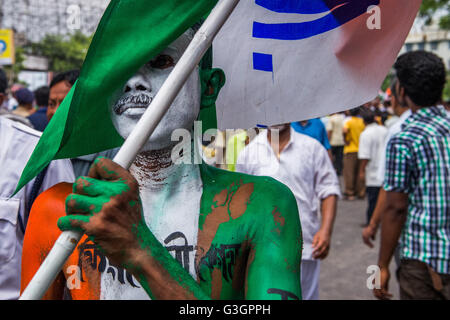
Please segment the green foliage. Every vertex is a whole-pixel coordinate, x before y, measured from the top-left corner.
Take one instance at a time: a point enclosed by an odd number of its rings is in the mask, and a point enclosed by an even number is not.
[[[446,85],[444,89],[443,97],[444,101],[449,101],[450,99],[450,70],[447,75],[447,81]]]
[[[440,18],[439,25],[442,29],[450,30],[450,0],[423,0],[422,5],[420,9],[420,16],[426,19],[427,24],[431,23],[433,15],[438,11],[441,10],[444,12],[446,11],[446,14]]]
[[[38,43],[33,43],[29,46],[28,51],[33,54],[45,57],[49,60],[49,67],[50,71],[59,72],[75,69],[80,69],[86,56],[90,44],[93,36],[86,36],[79,31],[71,35],[66,37],[59,35],[47,35]]]
[[[25,59],[25,52],[23,48],[21,47],[16,47],[15,50],[15,61],[14,65],[6,66],[4,66],[5,72],[9,75],[10,81],[17,83],[18,81],[18,76],[19,72],[23,69],[23,63]]]

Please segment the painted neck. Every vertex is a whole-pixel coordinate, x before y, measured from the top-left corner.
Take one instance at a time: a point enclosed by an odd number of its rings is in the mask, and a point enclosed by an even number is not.
[[[138,182],[140,187],[141,188],[158,190],[165,188],[171,188],[180,184],[182,180],[190,175],[189,172],[193,171],[195,166],[190,164],[174,164],[173,162],[172,153],[173,147],[158,150],[146,151],[139,154],[130,168],[131,172]]]

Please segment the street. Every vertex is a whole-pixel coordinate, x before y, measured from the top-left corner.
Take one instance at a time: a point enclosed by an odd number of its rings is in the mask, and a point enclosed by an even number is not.
[[[361,224],[365,223],[367,200],[361,200],[349,201],[343,200],[339,200],[337,214],[331,242],[331,247],[329,255],[321,264],[320,285],[320,300],[373,300],[372,291],[367,288],[367,280],[373,272],[367,273],[367,268],[372,265],[376,265],[378,256],[379,242],[380,231],[378,231],[374,249],[370,248],[363,243],[361,235],[362,229]],[[399,295],[397,282],[395,276],[395,263],[393,258],[390,266],[391,274],[391,278],[389,286],[390,293],[393,294],[393,299],[398,299]]]

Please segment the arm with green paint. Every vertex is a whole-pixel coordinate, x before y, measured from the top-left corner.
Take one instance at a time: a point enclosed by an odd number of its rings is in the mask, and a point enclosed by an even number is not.
[[[108,159],[99,158],[91,168],[88,177],[82,177],[76,180],[73,187],[73,193],[66,198],[66,211],[68,215],[58,220],[58,225],[61,230],[78,230],[86,233],[109,259],[112,264],[124,267],[135,276],[152,299],[209,299],[197,283],[157,240],[146,225],[143,217],[137,182],[130,173]]]
[[[271,205],[265,212],[259,212],[258,224],[256,226],[257,230],[251,242],[251,250],[247,266],[246,291],[246,299],[253,300],[297,300],[302,298],[300,279],[300,267],[303,242],[300,222],[296,200],[290,189],[278,182],[264,185],[264,190],[256,191],[264,198],[260,201]]]

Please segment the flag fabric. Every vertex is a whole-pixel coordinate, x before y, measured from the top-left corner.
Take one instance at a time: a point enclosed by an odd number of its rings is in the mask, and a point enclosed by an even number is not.
[[[28,162],[17,187],[16,192],[40,172],[52,159],[72,158],[117,147],[122,144],[123,140],[116,131],[110,118],[109,107],[117,91],[147,62],[210,12],[217,0],[111,0],[99,24],[89,49],[78,79],[48,125]]]
[[[375,98],[382,83],[394,62],[411,28],[422,0],[242,0],[238,5],[213,42],[213,66],[225,70],[227,80],[216,103],[219,129],[250,128],[259,125],[271,125],[310,119],[357,107]]]

